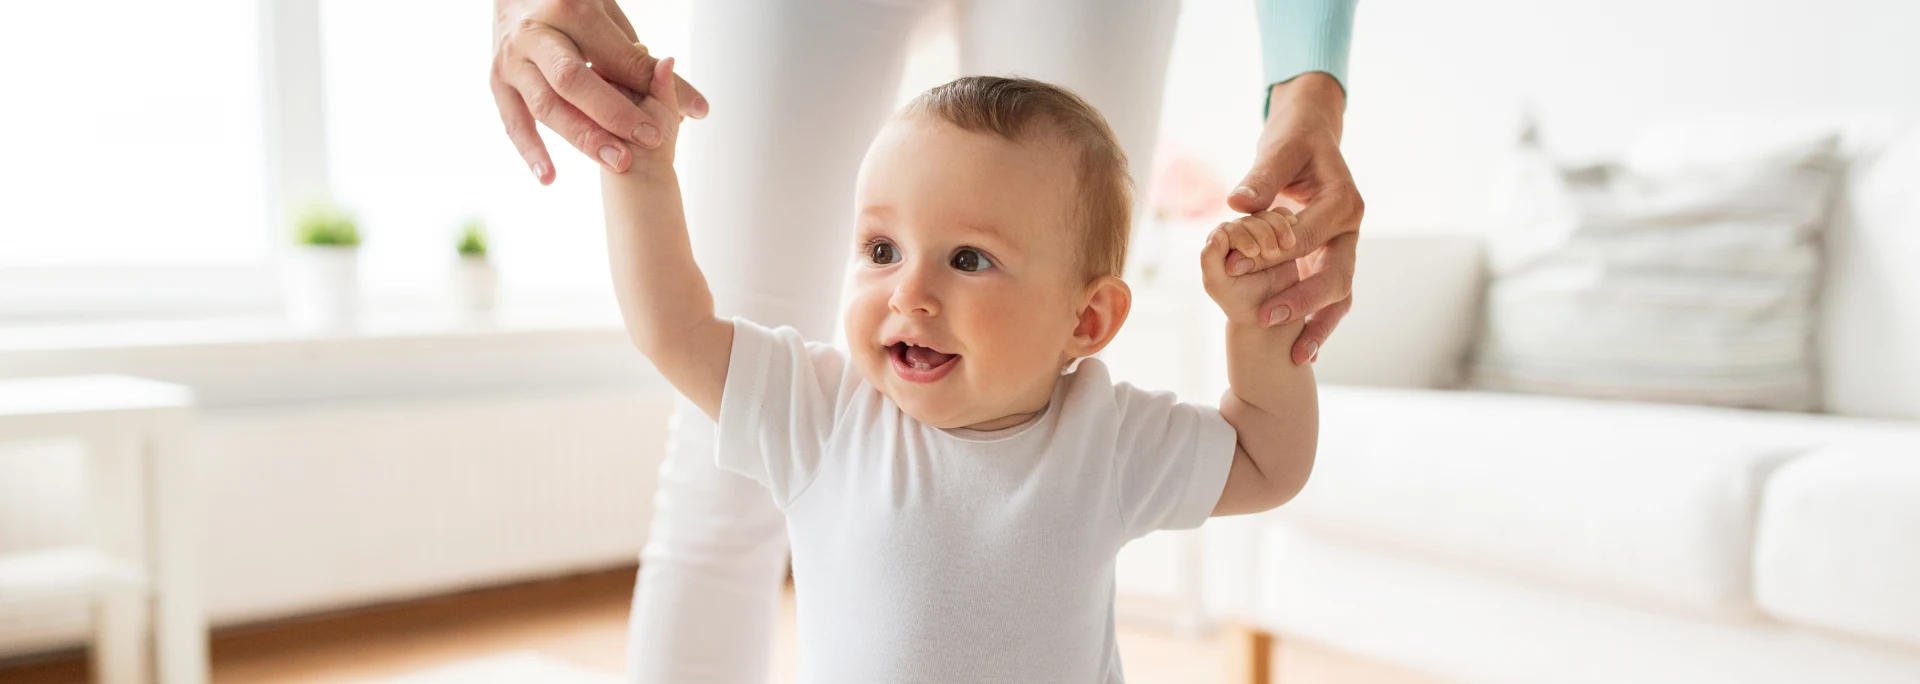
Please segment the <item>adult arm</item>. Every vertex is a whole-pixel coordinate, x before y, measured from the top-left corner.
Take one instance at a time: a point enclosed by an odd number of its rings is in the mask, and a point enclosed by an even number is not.
[[[1283,324],[1306,321],[1304,329],[1292,345],[1290,357],[1295,364],[1310,363],[1350,307],[1358,233],[1365,206],[1339,149],[1346,98],[1345,82],[1355,0],[1255,0],[1263,45],[1263,66],[1269,85],[1266,119],[1252,168],[1228,197],[1229,207],[1248,214],[1282,206],[1299,213],[1293,243],[1277,260],[1297,260],[1302,281],[1260,305],[1258,320]],[[1274,262],[1260,260],[1260,268]]]
[[[534,124],[537,120],[614,172],[626,172],[633,160],[625,141],[651,149],[662,143],[661,124],[613,87],[617,84],[646,95],[657,60],[639,43],[634,29],[614,0],[496,0],[491,88],[506,132],[534,175],[542,185],[552,183],[556,171]],[[674,81],[682,115],[704,118],[708,105],[698,91],[676,75]]]

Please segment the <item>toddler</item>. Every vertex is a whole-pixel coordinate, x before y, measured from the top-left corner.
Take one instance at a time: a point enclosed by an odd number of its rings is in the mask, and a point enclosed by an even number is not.
[[[1112,340],[1129,314],[1130,290],[1121,279],[1132,205],[1125,157],[1100,113],[1065,89],[1026,79],[967,77],[930,90],[896,114],[871,146],[858,179],[845,350],[745,320],[716,317],[711,294],[690,248],[673,161],[678,129],[670,60],[663,60],[642,106],[667,128],[657,150],[635,147],[629,172],[603,174],[611,267],[622,312],[633,341],[679,391],[717,421],[717,463],[764,485],[787,516],[796,588],[801,682],[841,684],[925,682],[1121,682],[1113,619],[1115,553],[1128,541],[1156,530],[1196,527],[1209,516],[1264,511],[1292,498],[1307,479],[1316,446],[1317,410],[1312,370],[1288,359],[1300,322],[1271,326],[1254,319],[1258,305],[1299,278],[1292,262],[1275,263],[1292,241],[1293,215],[1283,210],[1242,217],[1213,231],[1200,255],[1206,289],[1227,314],[1226,350],[1231,386],[1217,410],[1114,382],[1094,355]],[[779,207],[766,207],[767,231],[780,230]]]

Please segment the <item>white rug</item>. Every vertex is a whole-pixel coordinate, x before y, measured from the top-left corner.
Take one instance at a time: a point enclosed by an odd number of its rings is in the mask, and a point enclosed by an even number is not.
[[[530,651],[518,651],[464,661],[421,672],[396,677],[365,681],[360,684],[619,684],[621,677],[611,674],[587,669]]]

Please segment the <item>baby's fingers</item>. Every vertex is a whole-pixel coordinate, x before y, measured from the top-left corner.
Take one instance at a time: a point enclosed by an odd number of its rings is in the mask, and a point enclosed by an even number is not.
[[[1238,276],[1270,268],[1284,261],[1287,249],[1293,242],[1291,213],[1284,214],[1274,211],[1267,211],[1242,217],[1222,225],[1234,238],[1233,246],[1243,257],[1229,260],[1228,273]]]
[[[672,142],[677,136],[677,131],[685,115],[678,109],[677,98],[671,87],[663,87],[671,83],[675,77],[672,72],[673,58],[667,58],[660,61],[656,67],[650,94],[639,98],[636,103],[651,122],[642,125],[648,129],[657,126],[658,137],[651,138],[655,144]]]
[[[1257,270],[1255,261],[1262,253],[1262,248],[1254,227],[1250,226],[1243,220],[1236,220],[1221,224],[1220,229],[1235,254],[1230,254],[1226,260],[1226,271],[1228,275],[1239,276]]]
[[[1230,260],[1238,254],[1233,251],[1231,239],[1227,233],[1225,223],[1208,233],[1206,244],[1201,253],[1202,279],[1211,288],[1214,283],[1226,281],[1231,270]]]
[[[655,66],[650,87],[650,94],[661,101],[673,114],[676,120],[681,116],[680,98],[673,69],[676,61],[674,57],[668,57],[659,61]]]
[[[1270,257],[1277,258],[1285,256],[1284,252],[1291,249],[1295,246],[1296,240],[1293,230],[1298,221],[1297,216],[1290,210],[1284,207],[1276,207],[1250,216],[1249,218],[1257,219],[1267,224],[1274,233],[1278,250]]]

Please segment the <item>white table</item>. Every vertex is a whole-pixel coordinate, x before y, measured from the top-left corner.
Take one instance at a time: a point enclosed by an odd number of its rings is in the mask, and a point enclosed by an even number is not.
[[[186,387],[125,376],[91,375],[70,377],[0,380],[0,442],[57,438],[79,439],[87,448],[94,542],[93,547],[0,555],[0,612],[29,608],[36,601],[83,593],[94,599],[95,638],[91,652],[96,680],[113,683],[157,681],[166,684],[204,684],[208,669],[207,630],[201,601],[197,512],[189,438],[193,417],[194,394]]]

